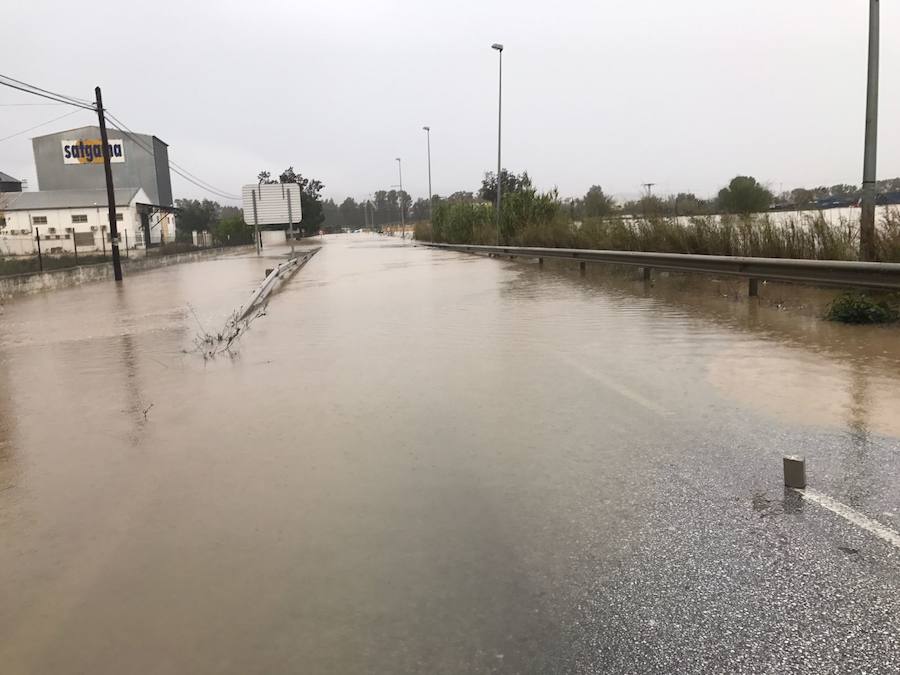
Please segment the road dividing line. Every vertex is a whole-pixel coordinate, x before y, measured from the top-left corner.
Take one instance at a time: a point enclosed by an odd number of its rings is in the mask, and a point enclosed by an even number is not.
[[[829,510],[855,525],[891,544],[896,548],[900,549],[900,534],[876,521],[825,495],[809,489],[801,489],[793,488],[796,492],[803,496],[804,500],[813,502]]]
[[[571,367],[580,371],[585,375],[591,378],[625,398],[663,417],[667,417],[671,415],[670,411],[629,388],[624,385],[615,378],[602,373],[575,359],[571,358],[560,352],[545,350]]]

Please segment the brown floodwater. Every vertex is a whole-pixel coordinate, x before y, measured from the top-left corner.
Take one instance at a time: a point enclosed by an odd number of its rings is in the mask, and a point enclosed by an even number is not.
[[[626,554],[613,542],[640,517],[640,491],[657,479],[657,461],[701,461],[683,450],[720,433],[740,438],[864,434],[888,445],[900,438],[900,335],[896,328],[842,327],[817,318],[828,292],[765,285],[759,302],[742,297],[739,285],[695,277],[661,278],[650,288],[626,276],[495,260],[415,247],[365,234],[324,238],[322,251],[276,294],[232,352],[207,360],[194,348],[198,334],[217,331],[261,280],[272,259],[234,256],[136,274],[119,287],[103,283],[18,299],[3,305],[0,320],[0,666],[3,673],[547,672],[566,660],[572,638],[563,628],[593,575],[583,556],[602,548],[611,561]],[[820,460],[841,467],[838,449]],[[870,503],[884,503],[887,486]]]

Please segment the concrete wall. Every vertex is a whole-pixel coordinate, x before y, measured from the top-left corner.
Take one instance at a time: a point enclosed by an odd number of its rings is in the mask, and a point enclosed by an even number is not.
[[[39,189],[44,190],[73,189],[105,189],[105,177],[103,164],[64,164],[61,140],[97,140],[100,136],[99,126],[88,126],[34,138],[32,142]],[[157,147],[152,136],[141,134],[131,134],[140,144],[116,130],[109,129],[109,140],[123,140],[125,161],[121,163],[112,163],[113,182],[116,187],[139,187],[144,190],[152,204],[171,205],[171,184],[168,168],[168,155],[165,159],[164,181],[158,180],[158,175],[162,170],[155,157],[149,150],[155,151]],[[169,202],[160,202],[162,197],[167,197]],[[165,148],[165,144],[160,142],[159,147]]]
[[[13,297],[80,285],[92,281],[110,281],[114,278],[111,262],[102,264],[83,266],[46,272],[0,277],[0,300],[6,300]],[[176,264],[192,262],[223,255],[254,250],[252,246],[223,249],[215,249],[158,257],[140,258],[129,260],[123,260],[123,275],[127,281],[128,276],[138,272]]]

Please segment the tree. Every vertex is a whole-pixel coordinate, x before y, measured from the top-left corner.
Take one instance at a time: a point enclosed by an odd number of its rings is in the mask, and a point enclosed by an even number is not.
[[[272,180],[269,171],[261,171],[258,175],[258,179],[261,183],[270,184],[278,182],[283,183],[295,183],[300,185],[302,217],[301,228],[307,232],[312,233],[317,233],[325,219],[321,198],[321,192],[325,186],[321,181],[304,177],[297,173],[291,165],[281,173],[278,181]]]
[[[428,198],[418,198],[412,206],[411,211],[411,220],[415,222],[427,221],[430,217],[430,206]]]
[[[812,190],[801,188],[796,188],[790,191],[790,203],[794,205],[797,208],[801,209],[809,207],[814,202],[815,196]]]
[[[727,212],[745,214],[766,211],[772,203],[773,194],[753,177],[747,176],[737,176],[730,181],[728,187],[721,189],[718,195],[718,201],[720,208]]]
[[[231,215],[220,220],[213,226],[212,231],[213,238],[217,243],[234,246],[254,243],[254,228],[246,223],[241,215]]]
[[[217,203],[207,199],[202,200],[188,199],[177,199],[174,204],[179,210],[177,214],[177,231],[188,233],[195,231],[209,231],[219,219],[222,207]]]
[[[613,199],[605,194],[600,185],[592,185],[585,195],[582,203],[583,213],[584,217],[599,217],[608,216],[613,210],[615,203]]]
[[[447,201],[457,203],[471,203],[475,201],[475,197],[473,192],[469,191],[456,191],[450,195],[447,199]]]
[[[518,175],[511,173],[505,169],[501,169],[501,180],[502,194],[508,194],[522,192],[533,191],[533,187],[532,182],[526,170]],[[486,172],[482,181],[482,185],[478,195],[481,199],[492,203],[496,201],[497,191],[497,177],[495,172]]]
[[[347,197],[341,204],[339,208],[343,221],[346,227],[354,228],[359,228],[364,224],[363,213],[358,203],[351,197]]]
[[[707,214],[710,210],[710,206],[707,200],[699,198],[693,193],[678,193],[673,200],[672,207],[673,215],[682,216],[693,216]]]

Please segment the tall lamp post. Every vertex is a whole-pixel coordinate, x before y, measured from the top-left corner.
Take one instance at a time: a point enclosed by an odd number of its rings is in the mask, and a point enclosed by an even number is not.
[[[433,209],[433,198],[431,176],[431,166],[430,143],[430,126],[423,126],[423,130],[426,130],[427,144],[428,176],[429,209],[429,216],[432,244],[434,241]]]
[[[877,256],[875,218],[876,186],[876,170],[879,80],[879,0],[870,0],[867,88],[863,181],[862,186],[860,232],[860,259],[866,261],[875,261]]]
[[[405,222],[403,197],[402,174],[402,163],[400,157],[395,158],[398,163],[399,181],[399,188],[400,192],[398,202],[399,200],[401,223],[401,238],[405,239]]]
[[[499,60],[498,101],[498,157],[496,198],[497,238],[497,244],[500,245],[501,241],[501,235],[500,231],[501,225],[501,157],[502,107],[502,53],[504,48],[502,44],[498,43],[494,43],[491,48],[498,52]]]

